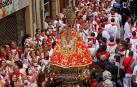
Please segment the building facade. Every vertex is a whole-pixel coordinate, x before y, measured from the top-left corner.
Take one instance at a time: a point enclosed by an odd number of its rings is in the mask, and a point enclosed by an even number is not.
[[[0,0],[0,44],[6,44],[11,42],[12,41],[16,42],[17,44],[17,45],[21,46],[22,42],[22,38],[23,38],[25,34],[30,33],[32,35],[33,35],[36,28],[41,28],[41,22],[40,13],[41,15],[39,8],[40,10],[40,3],[37,2],[41,0]]]
[[[59,13],[63,11],[63,9],[67,7],[70,3],[71,2],[73,2],[74,5],[76,3],[74,2],[78,0],[4,0],[0,0],[0,44],[6,44],[11,42],[12,41],[16,42],[17,44],[17,45],[21,46],[24,35],[30,33],[33,37],[35,34],[35,32],[37,28],[40,28],[40,30],[43,26],[43,22],[48,16],[48,18],[52,18],[54,19]]]
[[[58,15],[61,11],[62,13],[63,9],[67,7],[68,6],[70,6],[68,5],[72,3],[75,7],[76,3],[76,1],[79,1],[77,0],[44,0],[42,4],[44,6],[42,6],[43,8],[44,18],[47,18],[45,17],[49,18],[50,17],[51,18],[55,18],[57,14]]]

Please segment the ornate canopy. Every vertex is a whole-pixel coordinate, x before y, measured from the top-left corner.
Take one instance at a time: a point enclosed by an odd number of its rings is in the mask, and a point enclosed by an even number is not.
[[[92,63],[92,58],[90,53],[84,43],[82,39],[78,33],[73,29],[70,29],[66,31],[67,32],[62,33],[60,37],[58,39],[56,45],[54,49],[54,52],[50,60],[50,64],[58,66],[64,68],[77,67],[81,67],[86,66]]]

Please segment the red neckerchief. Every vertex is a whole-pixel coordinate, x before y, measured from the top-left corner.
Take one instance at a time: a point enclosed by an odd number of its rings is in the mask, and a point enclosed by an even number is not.
[[[116,16],[114,15],[110,16],[113,18]]]
[[[48,37],[45,35],[40,35],[43,37]]]
[[[104,23],[105,25],[109,24],[108,21],[105,21]]]
[[[116,45],[116,43],[114,42],[110,43],[107,43],[109,44],[107,45],[112,47]]]
[[[42,41],[39,39],[34,40],[38,43]]]
[[[105,18],[105,16],[103,15],[101,15],[100,18]]]
[[[137,31],[137,26],[135,26],[135,27]]]
[[[137,39],[137,36],[132,36],[131,39]]]
[[[6,57],[7,56],[3,53],[1,53],[0,56],[0,58],[5,59]]]
[[[87,48],[92,48],[92,45],[88,45]]]
[[[120,54],[121,53],[125,51],[127,50],[125,49],[119,50]]]
[[[94,39],[95,38],[88,38],[88,42]]]
[[[118,26],[114,23],[111,23],[112,26]]]
[[[47,42],[47,45],[51,45],[52,44],[50,40],[47,40],[46,44]]]
[[[55,36],[55,34],[53,33],[50,34],[51,36]]]
[[[23,74],[19,72],[15,74],[18,76],[19,78],[19,76],[23,76]]]
[[[106,29],[102,28],[102,32],[103,31]]]
[[[97,23],[99,27],[101,27],[101,23],[99,23],[101,22]]]
[[[96,45],[96,38],[88,38],[88,42],[92,40],[94,45],[95,43]]]
[[[12,50],[16,50],[17,53],[20,53],[20,49],[18,47],[16,48],[10,48],[10,52],[12,52]]]
[[[100,34],[102,32],[97,31],[97,34]]]

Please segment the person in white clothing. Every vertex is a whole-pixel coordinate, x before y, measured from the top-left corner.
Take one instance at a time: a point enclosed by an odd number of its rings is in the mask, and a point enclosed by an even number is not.
[[[107,50],[110,54],[109,60],[110,62],[114,62],[115,60],[114,61],[115,52],[117,45],[114,41],[114,38],[112,37],[110,37],[110,41],[107,45]]]
[[[24,46],[29,46],[32,42],[33,44],[33,42],[32,38],[30,34],[27,34],[28,37],[26,38],[24,42]]]
[[[104,30],[103,29],[102,36],[105,37],[108,41],[110,38],[110,36],[108,32]]]
[[[134,86],[136,84],[137,87],[137,66],[136,64],[133,70],[133,77],[132,75]]]
[[[46,41],[47,39],[48,38],[44,29],[41,30],[41,35],[40,39],[42,42],[45,38]]]
[[[137,22],[134,24],[136,24],[133,28],[132,26],[132,31],[135,31],[137,35]]]
[[[134,30],[132,33],[132,36],[130,40],[130,42],[133,46],[136,42],[137,44],[137,39],[136,32]]]
[[[115,19],[113,17],[111,20],[111,25],[110,34],[113,38],[114,36],[114,40],[115,39],[119,37],[118,32],[118,27],[116,23],[115,24]]]
[[[87,14],[86,11],[82,18],[84,21],[87,19]]]
[[[130,38],[132,34],[130,33],[132,33],[131,26],[131,18],[128,18],[128,19],[124,26],[124,31],[125,31],[124,35],[124,39],[129,38]]]
[[[88,42],[88,46],[87,47],[90,52],[91,56],[95,57],[96,49],[97,48],[93,47],[93,41],[92,40]]]
[[[46,29],[47,30],[49,26],[48,24],[48,20],[46,18],[43,22],[43,26],[45,30]]]
[[[99,44],[97,38],[96,40],[95,33],[93,31],[87,39],[88,39],[88,47],[90,43],[91,44],[92,42],[92,48],[95,48],[97,50],[99,48]],[[94,53],[94,55],[95,55],[95,54]]]
[[[115,15],[115,10],[113,9],[112,8],[111,13],[108,18],[108,22],[111,23],[111,19],[114,18],[115,19],[115,23],[119,26],[120,26],[119,19],[117,15]]]
[[[137,56],[137,42],[133,44],[131,44],[131,49],[134,53],[133,59],[134,57],[136,60]]]
[[[108,41],[110,38],[110,36],[108,32],[104,29],[105,25],[103,24],[102,23],[101,28],[98,28],[99,32],[102,33],[102,37],[106,38]]]
[[[111,30],[111,25],[108,21],[108,18],[105,18],[104,21],[105,26],[105,30],[110,34]]]

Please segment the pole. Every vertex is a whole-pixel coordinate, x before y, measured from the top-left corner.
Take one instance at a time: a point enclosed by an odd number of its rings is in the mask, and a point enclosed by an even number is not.
[[[44,4],[44,0],[40,0],[41,2],[40,1],[41,7],[40,5],[41,9],[41,23],[42,25],[41,24],[42,29],[44,29],[44,25],[45,15],[44,11],[45,13]]]

